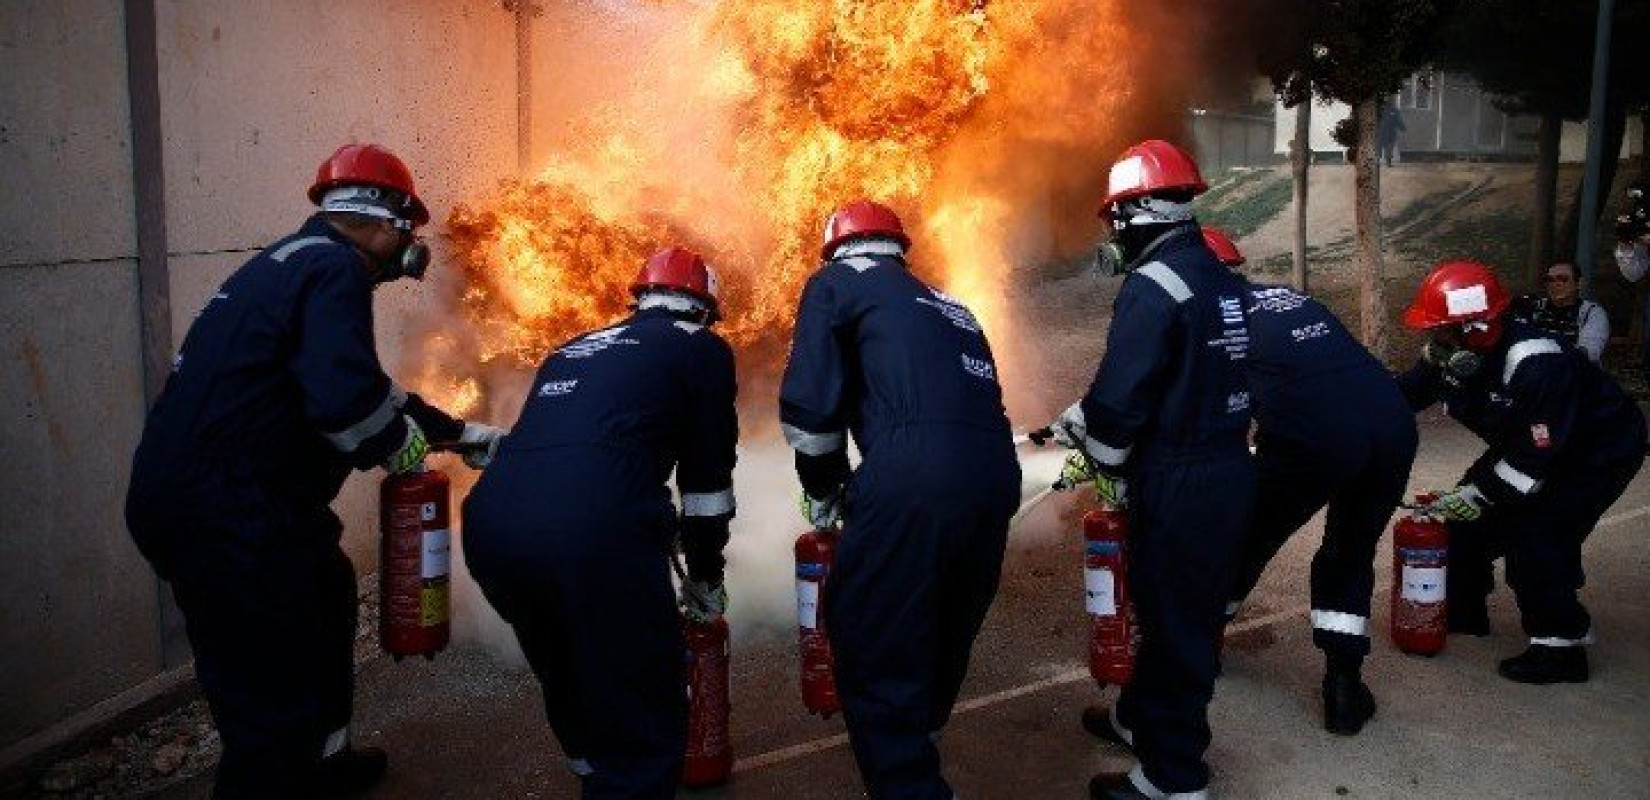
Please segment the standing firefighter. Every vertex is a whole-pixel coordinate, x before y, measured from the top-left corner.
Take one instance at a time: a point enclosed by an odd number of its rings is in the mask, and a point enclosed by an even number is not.
[[[840,513],[846,523],[824,599],[840,697],[854,752],[872,800],[950,800],[954,795],[942,777],[935,741],[951,713],[967,669],[972,644],[997,589],[1008,523],[1017,506],[1020,475],[990,348],[978,321],[961,302],[926,285],[907,270],[905,255],[910,242],[894,212],[871,201],[857,201],[839,208],[827,223],[822,266],[804,288],[781,394],[781,420],[804,488],[804,514],[815,527],[831,527]],[[846,435],[850,430],[864,460],[850,471]]]
[[[350,470],[383,466],[396,473],[419,465],[431,443],[472,443],[471,466],[483,467],[502,432],[488,426],[458,422],[394,385],[379,365],[373,335],[372,290],[402,276],[421,277],[429,253],[412,232],[430,218],[403,162],[374,145],[348,145],[323,163],[308,196],[322,208],[298,232],[269,246],[231,275],[196,318],[148,420],[134,462],[126,515],[135,542],[172,588],[187,625],[197,673],[224,745],[214,797],[289,797],[363,788],[383,775],[387,757],[377,748],[353,749],[349,743],[357,598],[353,567],[338,545],[342,526],[329,507]]]
[[[1355,735],[1375,712],[1374,697],[1361,679],[1361,664],[1370,650],[1369,625],[1376,549],[1392,514],[1402,499],[1419,441],[1414,417],[1393,377],[1320,302],[1287,288],[1251,284],[1247,310],[1250,344],[1246,365],[1255,422],[1256,463],[1259,485],[1253,520],[1244,547],[1239,578],[1226,609],[1230,621],[1280,547],[1321,508],[1328,507],[1324,536],[1311,565],[1312,642],[1326,655],[1326,669],[1322,687],[1324,725],[1332,734]],[[1232,267],[1243,263],[1235,248],[1227,240],[1212,248]],[[1225,238],[1217,230],[1205,229],[1205,236]]]
[[[1441,494],[1429,510],[1450,524],[1450,574],[1446,590],[1450,632],[1486,636],[1490,630],[1485,599],[1493,587],[1492,561],[1505,555],[1507,581],[1517,598],[1530,644],[1523,654],[1501,661],[1499,671],[1506,678],[1524,683],[1583,682],[1589,677],[1584,646],[1593,642],[1590,617],[1576,596],[1583,582],[1581,544],[1640,469],[1647,449],[1644,415],[1614,381],[1580,351],[1505,315],[1511,299],[1494,272],[1474,261],[1442,262],[1424,281],[1403,318],[1407,327],[1430,333],[1421,361],[1400,379],[1406,394],[1417,411],[1442,399],[1450,415],[1487,442],[1490,448],[1471,466],[1456,487]]]
[[[1100,773],[1089,784],[1091,798],[1203,797],[1210,778],[1203,756],[1211,738],[1207,716],[1217,670],[1216,642],[1254,497],[1255,475],[1246,446],[1250,401],[1242,369],[1248,338],[1243,314],[1247,287],[1206,247],[1191,209],[1191,199],[1206,188],[1192,157],[1168,142],[1153,139],[1129,148],[1113,166],[1102,211],[1114,233],[1101,252],[1102,271],[1127,273],[1115,303],[1105,353],[1088,394],[1052,424],[1059,442],[1078,450],[1068,470],[1092,479],[1104,501],[1130,511],[1130,573],[1142,636],[1132,684],[1125,687],[1115,709],[1093,708],[1084,711],[1085,728],[1134,749],[1140,764],[1129,774]]]
[[[709,326],[719,317],[714,275],[697,253],[670,247],[649,258],[632,287],[636,313],[617,324],[578,336],[548,355],[539,369],[515,428],[464,504],[464,549],[468,567],[497,611],[513,626],[525,656],[541,683],[548,720],[582,783],[584,800],[672,798],[680,776],[687,733],[683,635],[668,561],[678,541],[688,564],[680,602],[690,618],[707,621],[724,613],[723,554],[735,508],[732,482],[737,434],[735,366],[732,350]],[[674,469],[681,502],[679,515],[667,484]]]

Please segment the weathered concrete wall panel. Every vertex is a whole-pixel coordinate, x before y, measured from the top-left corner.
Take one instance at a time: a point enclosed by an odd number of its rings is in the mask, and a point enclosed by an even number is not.
[[[154,675],[160,668],[155,579],[125,532],[122,507],[132,454],[141,429],[142,395],[135,293],[135,262],[0,269],[0,405],[0,448],[7,456],[0,474],[0,714],[0,745],[7,744]]]
[[[0,3],[0,267],[129,257],[135,249],[123,18],[120,4],[93,0],[8,0]]]

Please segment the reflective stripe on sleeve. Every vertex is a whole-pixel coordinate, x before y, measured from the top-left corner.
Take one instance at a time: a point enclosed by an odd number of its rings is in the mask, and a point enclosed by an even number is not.
[[[1194,295],[1186,282],[1168,266],[1162,262],[1154,261],[1136,270],[1137,273],[1155,282],[1169,294],[1177,304],[1183,303]]]
[[[844,448],[844,435],[842,431],[823,433],[813,433],[789,424],[782,424],[782,429],[787,442],[795,450],[809,456],[821,456]]]
[[[1314,609],[1311,613],[1311,622],[1314,629],[1323,630],[1342,634],[1368,638],[1369,622],[1367,617],[1342,612]]]
[[[1132,446],[1121,448],[1112,447],[1086,435],[1083,443],[1089,455],[1102,465],[1117,467],[1123,465],[1132,450]]]
[[[1129,781],[1140,793],[1153,800],[1208,800],[1209,796],[1206,789],[1193,792],[1179,792],[1171,793],[1165,792],[1154,785],[1146,776],[1141,765],[1137,764],[1127,775]]]
[[[293,240],[281,246],[270,254],[270,258],[275,261],[284,263],[291,255],[300,250],[313,246],[332,244],[334,240],[324,237],[312,236]]]
[[[1504,384],[1510,384],[1520,365],[1528,358],[1532,356],[1546,354],[1561,354],[1564,350],[1555,340],[1544,338],[1540,338],[1519,342],[1511,346],[1508,350],[1505,363],[1503,380]]]
[[[1502,460],[1496,463],[1494,467],[1494,474],[1520,493],[1527,495],[1533,493],[1541,487],[1541,481],[1517,470],[1506,461]]]
[[[1117,704],[1114,703],[1109,710],[1109,721],[1113,728],[1126,743],[1132,747],[1134,744],[1134,736],[1133,731],[1122,723],[1118,715]]]
[[[734,491],[730,488],[716,492],[704,493],[682,493],[682,515],[696,517],[712,517],[732,513],[735,509]]]
[[[338,432],[324,434],[330,443],[341,452],[354,452],[363,443],[381,432],[392,423],[399,412],[399,403],[405,403],[406,399],[405,394],[392,384],[383,401],[368,415],[358,422]]]

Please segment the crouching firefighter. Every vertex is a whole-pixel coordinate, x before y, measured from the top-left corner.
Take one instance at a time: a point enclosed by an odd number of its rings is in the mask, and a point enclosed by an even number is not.
[[[490,602],[513,629],[542,689],[547,719],[581,782],[584,800],[666,800],[675,796],[687,737],[683,634],[669,564],[678,541],[687,563],[679,602],[688,616],[705,622],[725,612],[723,551],[735,509],[732,481],[737,435],[735,362],[729,345],[708,327],[719,318],[716,281],[708,265],[693,251],[671,247],[649,258],[632,286],[634,314],[610,326],[582,334],[550,353],[540,366],[513,432],[463,505],[465,562]],[[666,486],[674,469],[680,509]]]
[[[1402,501],[1417,447],[1418,436],[1414,416],[1391,373],[1321,303],[1290,288],[1251,284],[1247,301],[1249,352],[1245,361],[1255,425],[1255,460],[1259,484],[1252,523],[1244,545],[1239,576],[1225,611],[1230,622],[1272,558],[1291,535],[1327,505],[1325,533],[1313,559],[1310,572],[1312,638],[1327,660],[1322,690],[1324,725],[1332,734],[1355,735],[1375,712],[1374,696],[1362,680],[1361,665],[1370,651],[1370,611],[1376,549],[1395,508]],[[1204,229],[1213,249],[1232,268],[1244,263],[1236,248],[1217,229]]]
[[[1213,696],[1222,614],[1254,500],[1255,476],[1247,448],[1249,396],[1242,369],[1248,339],[1243,312],[1248,290],[1242,279],[1226,269],[1205,243],[1191,209],[1192,198],[1207,188],[1192,157],[1166,141],[1150,140],[1129,148],[1112,167],[1101,213],[1113,232],[1098,258],[1103,274],[1126,274],[1114,305],[1106,350],[1088,393],[1051,425],[1059,442],[1076,450],[1067,473],[1087,475],[1107,503],[1128,508],[1130,524],[1129,570],[1142,637],[1133,677],[1114,708],[1093,707],[1084,711],[1083,726],[1093,734],[1132,749],[1140,762],[1130,773],[1098,773],[1088,785],[1091,798],[1205,797],[1211,773],[1202,756],[1211,741],[1206,709]]]
[[[908,237],[894,211],[874,202],[858,201],[840,207],[827,222],[822,265],[804,288],[780,399],[782,428],[796,455],[805,517],[818,528],[845,522],[825,596],[839,694],[852,748],[872,800],[952,800],[935,744],[951,713],[967,669],[973,642],[996,592],[1009,521],[1018,504],[1020,474],[991,351],[980,324],[964,304],[918,280],[907,268]],[[857,470],[850,470],[846,441],[850,432],[863,458]]]
[[[1406,326],[1430,334],[1421,361],[1399,379],[1412,407],[1419,410],[1443,400],[1449,414],[1490,445],[1454,488],[1440,494],[1429,511],[1450,525],[1450,572],[1446,590],[1450,632],[1486,636],[1490,628],[1485,599],[1493,588],[1492,561],[1505,556],[1506,580],[1514,592],[1530,642],[1523,654],[1501,661],[1498,672],[1508,679],[1525,683],[1584,682],[1589,676],[1585,647],[1594,641],[1589,614],[1576,597],[1584,579],[1580,553],[1585,539],[1639,471],[1646,454],[1646,420],[1636,404],[1586,354],[1508,316],[1510,297],[1491,268],[1474,261],[1443,262],[1424,280],[1403,318]]]
[[[471,466],[484,467],[503,432],[489,426],[457,421],[395,385],[383,371],[374,348],[372,295],[376,286],[404,276],[421,277],[429,253],[412,231],[430,219],[404,163],[375,145],[348,145],[323,163],[308,196],[321,208],[300,230],[263,250],[231,275],[192,323],[161,395],[149,415],[134,461],[125,514],[135,542],[172,589],[186,622],[197,675],[224,743],[214,798],[294,797],[365,788],[383,775],[387,756],[376,748],[355,749],[350,740],[356,600],[355,572],[339,545],[341,523],[329,507],[351,468],[405,471],[419,464],[432,444],[464,442]]]

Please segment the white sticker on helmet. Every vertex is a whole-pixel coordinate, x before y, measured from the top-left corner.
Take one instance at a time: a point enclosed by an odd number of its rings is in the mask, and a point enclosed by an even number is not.
[[[1139,156],[1132,156],[1115,163],[1109,173],[1108,193],[1114,195],[1123,191],[1139,188],[1143,185],[1143,162]]]
[[[1445,290],[1445,296],[1447,312],[1450,316],[1458,316],[1485,312],[1489,310],[1489,305],[1484,285],[1474,285],[1459,289]]]
[[[707,293],[710,297],[719,299],[720,294],[719,289],[719,281],[715,270],[706,264],[706,289]]]

